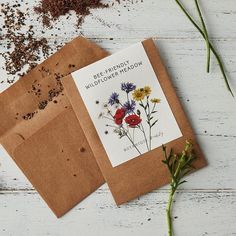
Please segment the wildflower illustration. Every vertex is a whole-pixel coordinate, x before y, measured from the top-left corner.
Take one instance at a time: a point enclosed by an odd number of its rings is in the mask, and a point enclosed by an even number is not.
[[[152,92],[151,87],[145,86],[142,88],[137,88],[134,83],[127,82],[125,83],[121,83],[120,89],[120,93],[116,92],[113,92],[108,99],[108,100],[103,106],[104,110],[100,113],[99,118],[106,119],[107,123],[105,125],[113,130],[113,132],[117,134],[118,138],[125,138],[129,141],[139,154],[142,154],[137,144],[136,132],[141,132],[144,139],[147,150],[149,152],[152,148],[152,131],[153,127],[157,125],[158,121],[157,117],[157,105],[162,101],[158,98],[150,98]],[[121,101],[120,96],[121,93],[125,93],[125,97],[124,101]]]

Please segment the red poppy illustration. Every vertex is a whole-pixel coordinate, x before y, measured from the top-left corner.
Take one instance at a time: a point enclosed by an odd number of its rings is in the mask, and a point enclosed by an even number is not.
[[[134,127],[141,123],[142,119],[138,116],[135,114],[131,115],[130,115],[125,118],[125,122],[131,127]]]
[[[123,117],[124,118],[126,114],[126,110],[123,108],[119,108],[121,109],[117,109],[115,115],[114,116],[114,120],[117,125],[121,125],[123,121]]]

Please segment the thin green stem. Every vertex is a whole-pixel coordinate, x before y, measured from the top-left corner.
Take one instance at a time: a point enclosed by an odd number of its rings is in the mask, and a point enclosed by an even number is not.
[[[126,136],[132,144],[137,151],[140,155],[142,154],[137,147],[130,137],[126,134],[128,133],[125,133]]]
[[[176,2],[187,17],[191,22],[198,30],[201,34],[205,37],[201,29],[194,20],[191,16],[187,11],[179,0],[175,0]]]
[[[176,170],[174,174],[174,178],[175,178],[179,175],[180,169],[181,171],[183,159],[185,155],[185,152],[183,152],[179,160]]]
[[[145,108],[143,107],[145,107],[142,101],[140,103],[142,104],[143,108],[147,118],[148,118],[148,115]]]
[[[168,232],[168,236],[172,236],[173,234],[172,219],[172,209],[173,199],[176,189],[173,187],[172,186],[170,190],[168,202],[166,210],[167,216]]]
[[[166,146],[162,146],[163,153],[164,157],[163,163],[168,167],[169,173],[171,177],[171,181],[169,193],[169,197],[168,202],[166,208],[167,219],[168,229],[168,236],[173,236],[173,232],[172,211],[172,207],[175,193],[180,185],[186,182],[186,180],[182,181],[182,179],[188,172],[194,168],[191,164],[194,159],[195,159],[194,152],[192,145],[189,141],[186,141],[185,146],[181,154],[176,154],[174,153],[172,148],[171,147],[169,155],[167,155],[166,150]]]
[[[228,79],[225,72],[224,66],[219,55],[218,54],[211,43],[210,41],[209,44],[211,50],[215,56],[219,65],[220,69],[222,74],[227,88],[233,97],[234,97],[234,95],[229,84]],[[205,40],[206,40],[206,38],[204,32],[202,30],[191,16],[184,7],[179,0],[175,0],[178,5],[186,16],[195,27],[200,33]]]
[[[123,107],[123,105],[120,101],[118,104],[122,107]]]
[[[133,128],[133,133],[132,136],[133,134],[132,140],[133,138],[133,142],[135,142],[134,138],[135,128]]]
[[[134,142],[131,135],[129,131],[129,128],[126,129],[127,133],[132,141],[134,144]]]
[[[209,73],[210,69],[210,45],[208,35],[207,29],[202,15],[201,10],[199,5],[198,0],[195,0],[195,3],[199,17],[200,18],[203,30],[206,40],[204,41],[206,41],[207,55],[207,73]]]
[[[111,116],[112,120],[114,120],[114,119],[113,115],[112,115],[110,110],[107,108],[106,107],[107,113],[107,114]]]
[[[150,150],[148,144],[146,134],[143,126],[142,123],[141,123],[139,127],[139,128],[143,134],[144,136],[145,141],[147,148],[148,152]],[[141,130],[141,128],[142,128],[142,129]]]
[[[114,125],[112,125],[106,124],[107,127],[116,128],[118,127]]]
[[[130,104],[129,97],[128,92],[127,94],[126,92],[127,96],[127,100]]]
[[[141,122],[140,125],[137,126],[142,133],[143,133],[145,141],[147,148],[148,152],[149,150],[149,148],[146,135],[144,128]],[[136,115],[136,113],[134,112],[132,113]]]
[[[156,103],[154,103],[153,108],[151,112],[152,113],[153,113],[156,106]]]
[[[112,119],[106,116],[104,116],[102,117],[111,121],[114,121],[114,119]]]
[[[147,122],[149,126],[149,148],[148,150],[151,150],[151,133],[150,132],[151,132],[150,117],[150,112],[149,115],[144,107],[144,105],[142,101],[141,102],[142,105],[147,118]],[[148,103],[148,99],[147,101],[147,105],[150,105]]]
[[[151,120],[150,122],[151,115],[150,110],[149,100],[149,96],[147,96],[147,101],[148,111],[148,115],[147,119],[148,117],[149,131],[149,148],[151,151],[151,147],[152,135],[152,131],[151,133],[152,129],[151,131],[152,126],[151,128],[151,122],[150,124]]]

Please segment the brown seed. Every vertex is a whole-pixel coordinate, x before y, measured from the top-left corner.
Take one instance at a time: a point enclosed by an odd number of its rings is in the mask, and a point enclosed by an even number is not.
[[[83,147],[81,147],[80,150],[80,152],[85,152],[85,148]]]
[[[86,16],[91,14],[90,10],[92,9],[99,8],[105,8],[109,6],[108,4],[104,4],[101,0],[66,0],[68,1],[62,0],[41,0],[39,4],[39,6],[34,7],[35,12],[40,15],[41,15],[43,24],[44,26],[49,27],[53,24],[51,23],[55,21],[61,16],[66,15],[70,13],[71,11],[75,11],[77,15],[78,20],[77,21],[77,26],[80,27],[84,20]]]
[[[27,26],[25,22],[27,17],[29,17],[29,13],[27,9],[23,13],[20,9],[20,4],[11,5],[10,3],[6,3],[1,5],[1,18],[3,18],[3,29],[0,36],[1,41],[5,42],[6,44],[7,51],[0,54],[4,58],[5,62],[5,68],[8,73],[9,74],[14,76],[12,80],[6,80],[6,82],[10,84],[10,83],[14,82],[17,76],[21,76],[25,73],[18,73],[26,66],[28,67],[28,71],[35,67],[41,58],[42,53],[44,57],[48,57],[50,49],[47,42],[46,38],[39,38],[35,37],[35,33],[32,25]],[[22,27],[26,28],[26,33],[22,33]]]
[[[47,107],[48,101],[46,100],[42,100],[44,101],[39,102],[38,108],[40,109],[38,110],[42,110],[45,109],[46,105]]]

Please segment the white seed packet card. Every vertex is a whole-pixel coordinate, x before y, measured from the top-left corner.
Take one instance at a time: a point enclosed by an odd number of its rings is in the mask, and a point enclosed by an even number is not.
[[[73,73],[72,76],[82,98],[102,144],[113,167],[117,166],[141,155],[162,145],[182,137],[182,134],[151,64],[142,43],[138,43],[130,47],[87,66]]]

